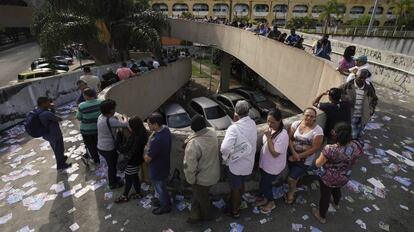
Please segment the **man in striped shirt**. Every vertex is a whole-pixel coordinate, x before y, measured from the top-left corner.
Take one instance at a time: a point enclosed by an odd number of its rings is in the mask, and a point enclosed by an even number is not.
[[[97,99],[95,90],[88,88],[83,91],[83,95],[85,99],[85,102],[82,102],[79,106],[78,111],[76,115],[77,119],[81,121],[80,128],[81,133],[84,142],[89,154],[90,155],[86,154],[82,159],[85,164],[88,165],[88,161],[91,157],[96,165],[100,164],[99,163],[99,157],[97,149],[97,119],[101,113],[100,109],[100,105],[101,101]]]
[[[339,87],[339,88],[343,90],[343,94],[342,99],[350,102],[352,106],[351,113],[352,137],[354,139],[359,139],[364,128],[366,124],[370,119],[373,114],[374,114],[378,99],[376,95],[373,87],[365,82],[369,75],[369,71],[363,68],[357,75],[355,79],[348,82]]]

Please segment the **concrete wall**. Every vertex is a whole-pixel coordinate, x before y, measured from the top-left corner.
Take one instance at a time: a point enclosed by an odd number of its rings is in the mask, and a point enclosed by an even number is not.
[[[399,53],[411,56],[414,56],[414,39],[402,38],[391,38],[377,37],[355,36],[357,37],[351,36],[332,36],[332,39],[349,43],[355,44],[372,48],[378,50],[384,50],[389,51],[395,53]]]
[[[29,80],[13,85],[2,87],[0,89],[0,131],[1,131],[24,120],[27,113],[33,109],[36,105],[36,101],[39,96],[47,96],[54,99],[57,106],[73,101],[79,96],[79,93],[76,86],[76,82],[82,74],[82,71],[77,71],[59,75]],[[119,67],[119,64],[112,64],[108,65],[102,66],[92,68],[92,71],[95,75],[100,76],[105,72],[107,67]]]
[[[356,55],[357,56],[364,54],[368,56],[368,62],[373,66],[374,74],[373,81],[375,83],[409,95],[414,96],[414,56],[410,56],[392,52],[374,49],[373,48],[356,45],[357,48]],[[338,66],[338,62],[342,55],[344,50],[348,46],[355,45],[355,44],[345,42],[331,39],[331,43],[333,52],[331,56],[332,60],[332,64],[336,67]],[[308,47],[306,50],[311,53],[309,46],[315,41],[321,37],[317,35],[298,33],[304,37],[305,43]]]
[[[117,83],[111,87],[104,90],[99,96],[100,98],[111,99],[115,100],[117,103],[117,112],[131,116],[138,116],[142,118],[146,118],[188,81],[191,77],[191,61],[190,57],[185,59],[181,59],[175,62],[152,71],[145,73],[140,76]]]
[[[224,51],[234,56],[243,62],[274,86],[300,108],[303,109],[310,105],[313,99],[320,93],[334,86],[339,86],[344,80],[331,64],[293,47],[286,46],[275,41],[237,28],[216,24],[201,23],[188,20],[170,19],[171,29],[171,37],[208,45],[214,44],[215,47]]]

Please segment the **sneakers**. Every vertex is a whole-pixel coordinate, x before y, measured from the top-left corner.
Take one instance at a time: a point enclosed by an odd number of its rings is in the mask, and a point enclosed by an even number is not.
[[[72,166],[72,163],[64,163],[64,165],[58,167],[57,169],[58,171],[62,171]]]
[[[160,207],[160,202],[158,198],[153,197],[152,199],[151,197],[151,205],[154,207]]]
[[[160,215],[168,213],[172,212],[171,211],[171,207],[159,207],[154,209],[153,208],[152,213],[155,215]]]

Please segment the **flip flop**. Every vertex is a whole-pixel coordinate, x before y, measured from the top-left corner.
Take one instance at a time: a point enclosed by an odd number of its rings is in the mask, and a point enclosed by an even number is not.
[[[268,209],[265,209],[265,207],[261,207],[260,212],[263,214],[270,214],[276,207],[277,206],[273,205],[272,208]]]

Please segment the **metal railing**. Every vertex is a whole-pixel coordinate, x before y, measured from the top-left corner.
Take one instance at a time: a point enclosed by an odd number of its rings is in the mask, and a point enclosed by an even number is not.
[[[367,32],[368,26],[341,26],[339,27],[328,27],[327,33],[331,35],[359,36],[385,37],[408,38],[414,38],[414,31],[404,30],[404,27],[387,26],[377,27],[372,28],[369,34]],[[323,34],[323,27],[315,27],[317,28],[305,29],[301,29],[299,30],[306,33],[319,34]]]

